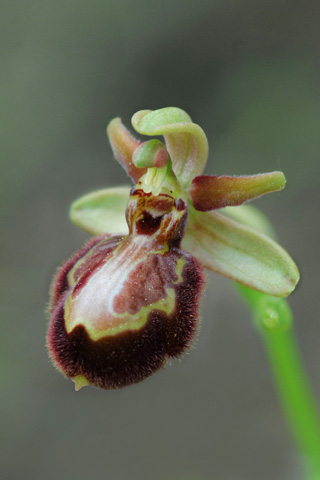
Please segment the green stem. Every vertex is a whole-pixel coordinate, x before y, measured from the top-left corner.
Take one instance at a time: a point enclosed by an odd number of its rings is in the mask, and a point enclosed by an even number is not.
[[[298,448],[307,462],[308,480],[320,480],[320,424],[317,410],[317,406],[311,391],[306,375],[304,371],[292,328],[292,317],[290,309],[286,300],[269,296],[252,290],[237,284],[237,290],[251,309],[256,326],[262,337],[269,360],[274,380],[286,418],[295,440]]]

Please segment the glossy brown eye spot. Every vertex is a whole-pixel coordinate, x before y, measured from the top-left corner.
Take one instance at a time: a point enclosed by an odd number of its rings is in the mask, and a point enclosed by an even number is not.
[[[159,229],[163,215],[155,217],[154,217],[148,212],[144,211],[143,213],[143,217],[136,222],[136,232],[141,235],[152,235]]]

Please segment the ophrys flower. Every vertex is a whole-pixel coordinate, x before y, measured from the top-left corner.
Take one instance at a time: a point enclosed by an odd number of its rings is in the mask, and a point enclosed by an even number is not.
[[[122,387],[142,380],[164,365],[167,358],[179,356],[190,346],[197,328],[200,295],[203,287],[202,267],[208,268],[250,287],[272,295],[286,296],[293,290],[298,278],[298,270],[288,254],[275,242],[213,210],[242,203],[265,193],[283,188],[286,180],[281,172],[245,177],[219,177],[202,175],[207,160],[208,146],[204,132],[184,111],[172,107],[154,111],[140,111],[133,116],[132,123],[137,132],[147,135],[164,135],[165,145],[157,139],[142,143],[134,139],[117,118],[108,125],[108,134],[115,156],[136,184],[132,189],[124,187],[99,191],[80,198],[71,206],[71,219],[78,225],[98,237],[92,240],[58,271],[52,291],[52,316],[48,336],[48,347],[54,363],[64,374],[74,380],[77,388],[88,384],[108,389]]]

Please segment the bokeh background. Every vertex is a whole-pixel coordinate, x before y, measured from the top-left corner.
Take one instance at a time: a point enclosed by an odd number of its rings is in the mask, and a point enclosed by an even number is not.
[[[1,419],[0,478],[7,480],[104,479],[113,480],[302,480],[301,465],[279,407],[262,346],[246,310],[226,280],[210,273],[202,310],[202,324],[195,350],[142,383],[113,393],[87,388],[75,393],[73,383],[64,379],[49,363],[45,345],[48,291],[55,268],[89,237],[68,222],[68,207],[75,198],[95,189],[129,182],[113,158],[104,132],[108,121],[119,115],[127,125],[136,110],[176,106],[185,109],[206,132],[210,143],[210,157],[206,173],[247,174],[282,169],[288,181],[285,191],[262,198],[255,204],[271,217],[282,243],[291,253],[301,269],[302,281],[290,300],[295,316],[296,331],[302,354],[316,397],[320,401],[319,248],[319,161],[320,155],[319,2],[292,0],[161,0],[98,0],[91,2],[80,0],[2,0],[0,21],[1,81],[1,282],[0,397]]]

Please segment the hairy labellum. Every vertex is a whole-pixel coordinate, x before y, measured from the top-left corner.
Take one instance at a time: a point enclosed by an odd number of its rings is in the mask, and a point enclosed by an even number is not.
[[[52,358],[58,369],[75,381],[77,389],[87,384],[106,389],[120,388],[143,380],[164,365],[167,359],[181,355],[191,343],[197,328],[198,318],[198,303],[203,284],[202,267],[194,257],[180,249],[180,243],[184,230],[187,217],[187,206],[184,201],[162,193],[157,196],[145,192],[138,186],[132,190],[126,213],[129,230],[129,236],[109,235],[93,239],[59,270],[54,282],[51,303],[52,316],[48,336],[48,347]]]

